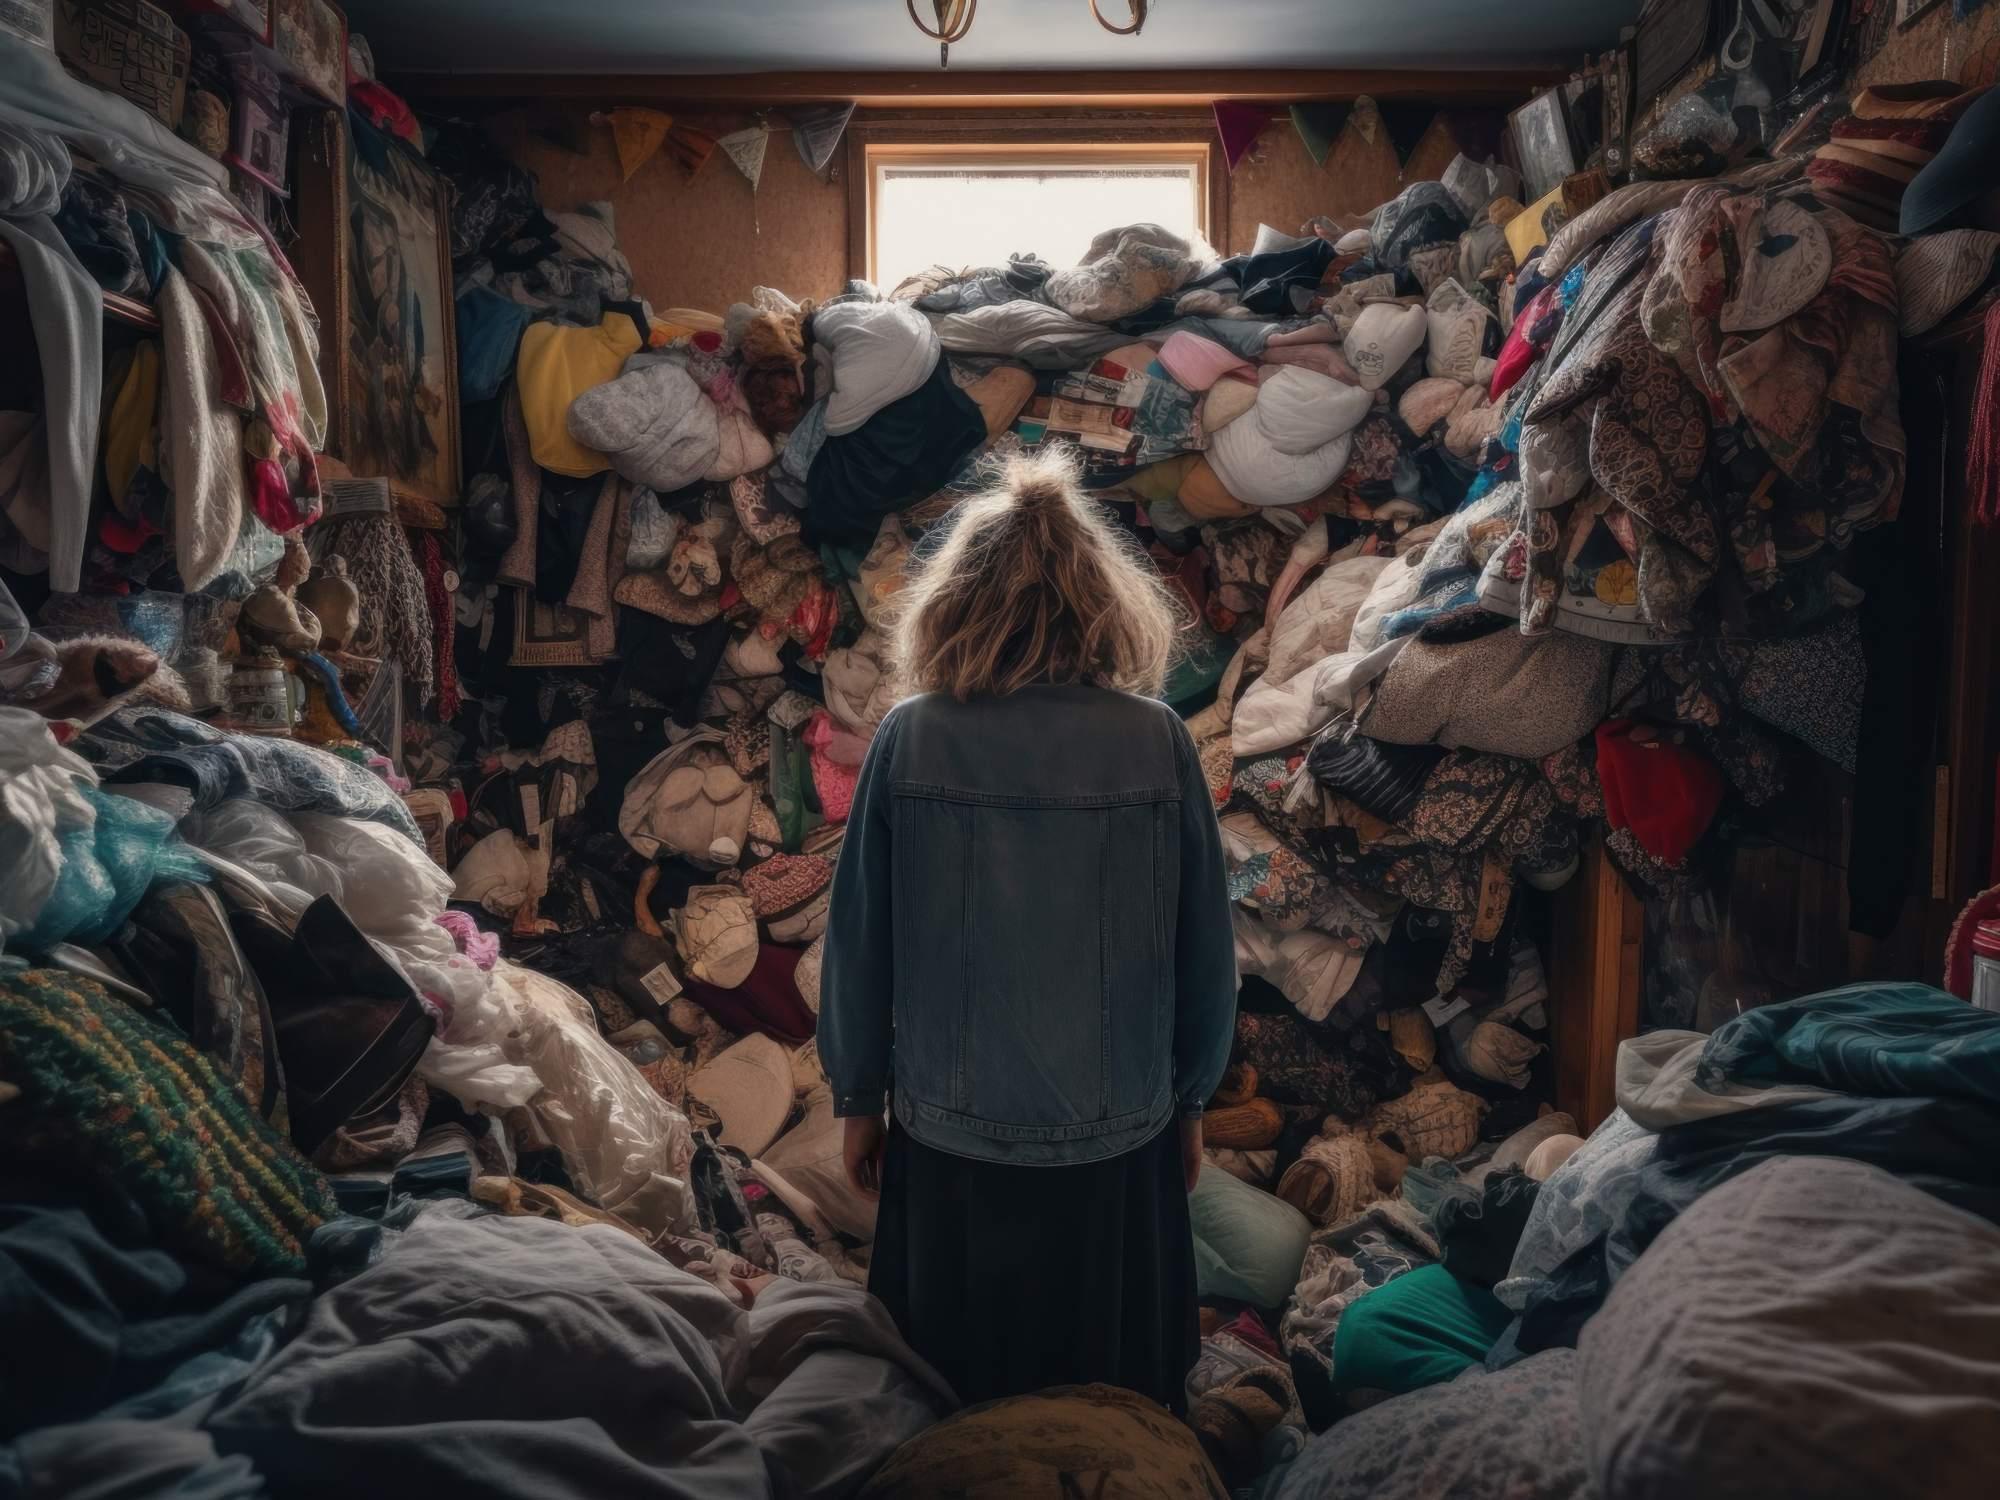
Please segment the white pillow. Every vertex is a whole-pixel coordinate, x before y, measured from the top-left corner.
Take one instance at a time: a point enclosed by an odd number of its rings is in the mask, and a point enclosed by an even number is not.
[[[1344,342],[1343,351],[1349,364],[1360,377],[1362,388],[1372,393],[1386,383],[1424,343],[1429,330],[1424,308],[1376,302],[1362,308]]]

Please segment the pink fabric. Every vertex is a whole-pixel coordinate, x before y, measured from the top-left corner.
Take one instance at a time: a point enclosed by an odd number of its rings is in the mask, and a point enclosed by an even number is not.
[[[800,736],[809,748],[811,773],[822,812],[830,822],[845,823],[850,813],[859,778],[859,760],[846,764],[838,757],[851,752],[844,741],[856,739],[837,728],[827,710],[815,710]]]
[[[1529,341],[1529,332],[1545,316],[1560,288],[1553,284],[1541,291],[1516,318],[1498,354],[1489,387],[1489,397],[1496,401],[1521,378],[1540,351]]]
[[[1182,330],[1169,334],[1159,349],[1158,359],[1178,383],[1189,390],[1205,391],[1226,374],[1252,369],[1250,364],[1216,341]]]
[[[499,936],[481,930],[469,914],[455,909],[447,909],[434,920],[450,933],[459,951],[480,970],[491,970],[500,955]]]

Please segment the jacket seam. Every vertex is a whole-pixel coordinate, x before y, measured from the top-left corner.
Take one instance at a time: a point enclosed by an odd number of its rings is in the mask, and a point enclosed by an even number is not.
[[[1035,797],[979,792],[905,780],[891,782],[891,791],[895,795],[974,805],[1029,809],[1087,809],[1163,803],[1178,800],[1177,791],[1152,788],[1062,797]]]
[[[976,904],[973,898],[973,872],[977,867],[977,816],[969,808],[965,815],[965,856],[961,877],[961,931],[963,935],[960,944],[961,970],[960,999],[953,1097],[954,1103],[962,1106],[969,1102],[968,1071],[968,1042],[972,1009]]]
[[[1100,1096],[1098,1112],[1101,1117],[1109,1112],[1111,1097],[1110,1041],[1111,1023],[1110,942],[1105,910],[1107,894],[1112,888],[1110,817],[1101,811],[1098,818],[1099,854],[1099,873],[1097,891],[1099,938],[1100,1015]]]

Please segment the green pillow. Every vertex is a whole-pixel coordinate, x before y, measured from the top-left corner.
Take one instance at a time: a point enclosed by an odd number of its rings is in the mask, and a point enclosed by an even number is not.
[[[1479,1363],[1514,1316],[1491,1292],[1462,1281],[1438,1264],[1409,1272],[1363,1295],[1345,1310],[1336,1327],[1332,1355],[1335,1390],[1370,1389],[1400,1394],[1446,1382]]]

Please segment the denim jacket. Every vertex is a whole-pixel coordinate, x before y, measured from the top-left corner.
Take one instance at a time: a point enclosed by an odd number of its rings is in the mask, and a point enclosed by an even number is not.
[[[818,1040],[838,1115],[879,1114],[892,1087],[894,1119],[915,1139],[958,1155],[1019,1164],[1070,1164],[1100,1159],[1139,1147],[1179,1115],[1197,1115],[1218,1084],[1233,1041],[1237,978],[1223,859],[1214,807],[1188,730],[1164,704],[1096,687],[1045,685],[964,703],[934,693],[901,703],[882,721],[861,774],[831,896]]]

